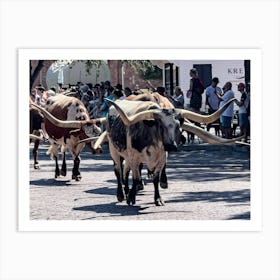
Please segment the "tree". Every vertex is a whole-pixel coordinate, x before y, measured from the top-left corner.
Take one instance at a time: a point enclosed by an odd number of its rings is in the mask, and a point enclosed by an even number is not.
[[[156,79],[162,79],[162,70],[157,66],[153,65],[153,63],[149,60],[123,60],[123,64],[124,62],[129,63],[127,64],[131,66],[137,71],[139,71],[140,75],[141,78],[145,80]]]
[[[44,61],[46,60],[38,60],[38,63],[35,69],[32,74],[32,68],[31,59],[30,61],[30,92],[31,92],[33,85],[41,70],[44,66]]]

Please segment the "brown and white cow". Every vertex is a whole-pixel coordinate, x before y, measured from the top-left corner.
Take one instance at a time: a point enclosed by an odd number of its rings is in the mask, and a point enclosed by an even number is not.
[[[74,166],[72,170],[72,179],[79,181],[81,177],[79,169],[80,160],[79,156],[86,143],[82,140],[87,138],[100,135],[101,129],[96,124],[105,120],[99,119],[91,120],[87,111],[83,103],[78,99],[74,97],[70,97],[60,94],[48,99],[44,108],[41,107],[33,103],[32,105],[41,111],[45,117],[45,129],[48,134],[51,145],[48,152],[55,161],[56,166],[55,169],[55,178],[62,176],[66,176],[66,162],[65,153],[67,150],[71,152],[74,162]],[[58,163],[58,150],[61,145],[61,148],[63,159],[61,171],[59,168]]]

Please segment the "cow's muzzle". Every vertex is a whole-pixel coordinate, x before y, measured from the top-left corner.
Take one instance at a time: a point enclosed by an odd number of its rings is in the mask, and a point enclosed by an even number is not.
[[[164,145],[164,147],[165,151],[170,152],[179,150],[178,149],[178,147],[176,142],[174,141],[173,143],[169,143]]]

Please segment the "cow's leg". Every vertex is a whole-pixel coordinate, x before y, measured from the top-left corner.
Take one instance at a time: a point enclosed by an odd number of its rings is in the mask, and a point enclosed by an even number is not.
[[[133,206],[136,202],[136,194],[138,189],[141,184],[141,179],[139,169],[139,165],[138,165],[133,168],[132,171],[132,178],[133,176],[132,183],[132,187],[129,191],[127,199],[127,204],[130,205],[132,204]]]
[[[63,176],[66,176],[67,171],[66,164],[66,152],[64,152],[66,151],[62,152],[63,160],[60,174]]]
[[[60,175],[60,171],[58,163],[58,156],[54,155],[53,158],[54,158],[56,167],[55,168],[55,178],[58,178]]]
[[[161,188],[166,189],[168,188],[168,185],[166,173],[166,164],[165,164],[161,172],[160,177],[160,186]]]
[[[127,166],[125,166],[124,171],[124,188],[126,199],[128,198],[129,188],[129,178],[130,168]]]
[[[122,184],[123,178],[122,173],[122,169],[121,164],[122,166],[121,158],[116,159],[116,158],[112,161],[114,161],[114,169],[115,175],[117,179],[117,198],[119,202],[122,202],[124,200],[124,196]]]
[[[124,171],[124,166],[123,161],[124,163],[124,158],[122,157],[120,157],[120,161],[121,175],[121,180],[122,184],[126,183],[124,181],[124,175],[123,177]]]
[[[81,177],[79,169],[80,159],[79,155],[78,157],[77,155],[74,159],[74,166],[72,170],[72,179],[75,179],[76,181],[80,181],[82,177]]]
[[[154,175],[153,181],[154,187],[154,201],[156,206],[163,206],[164,204],[164,202],[160,195],[159,190],[159,172],[155,172]]]
[[[58,178],[60,176],[60,172],[58,164],[58,149],[59,145],[58,144],[53,142],[51,138],[50,140],[51,144],[48,150],[47,154],[50,154],[52,159],[56,160],[55,161],[55,178]]]
[[[34,169],[39,169],[40,167],[38,161],[38,154],[39,140],[35,140],[34,145],[33,151],[34,163]]]
[[[117,199],[120,203],[121,202],[124,200],[124,196],[122,184],[123,179],[122,168],[123,159],[119,154],[115,147],[112,144],[109,137],[109,145],[110,153],[114,163],[114,172],[117,179]]]
[[[144,189],[144,185],[143,181],[142,176],[143,163],[140,163],[139,168],[139,170],[141,181],[138,187],[137,191],[142,190]]]

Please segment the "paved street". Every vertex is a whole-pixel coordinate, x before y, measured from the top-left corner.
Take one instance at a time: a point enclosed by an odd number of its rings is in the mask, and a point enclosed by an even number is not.
[[[236,147],[214,146],[206,144],[184,145],[178,152],[168,155],[167,174],[169,185],[169,189],[160,189],[161,196],[165,201],[165,206],[156,207],[153,202],[153,183],[146,179],[146,170],[142,173],[145,180],[145,188],[137,194],[135,206],[128,206],[126,202],[118,203],[116,197],[116,181],[110,156],[108,146],[104,146],[104,152],[100,155],[93,155],[90,151],[85,149],[81,155],[80,169],[82,176],[82,181],[78,182],[71,180],[72,160],[69,154],[67,158],[68,172],[65,178],[54,179],[54,163],[46,153],[49,144],[41,144],[39,150],[39,156],[40,170],[33,170],[32,149],[34,144],[30,144],[30,219],[76,220],[99,219],[133,219],[156,220],[160,219],[199,220],[250,219],[250,164],[248,147]]]

